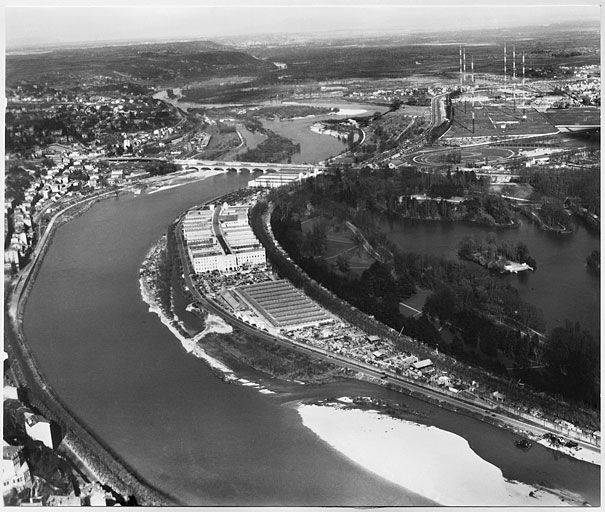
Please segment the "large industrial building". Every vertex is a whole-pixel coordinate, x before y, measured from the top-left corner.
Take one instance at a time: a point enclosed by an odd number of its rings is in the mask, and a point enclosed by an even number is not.
[[[250,266],[264,266],[266,263],[266,252],[254,234],[248,222],[248,215],[249,205],[237,206],[230,206],[225,203],[219,211],[218,220],[218,227],[223,241],[228,251],[235,256],[238,268]]]
[[[230,206],[225,203],[221,207],[215,208],[213,204],[207,208],[189,211],[182,222],[183,234],[187,244],[187,250],[195,272],[200,273],[215,271],[234,271],[255,266],[264,266],[266,262],[265,250],[256,238],[249,225],[247,215],[249,206]]]
[[[285,331],[334,322],[334,317],[286,280],[276,280],[238,287],[234,291],[238,298],[243,302],[255,313],[273,327]]]
[[[183,232],[186,241],[207,240],[213,237],[212,222],[214,211],[214,205],[210,205],[209,209],[192,210],[187,212],[182,222]]]

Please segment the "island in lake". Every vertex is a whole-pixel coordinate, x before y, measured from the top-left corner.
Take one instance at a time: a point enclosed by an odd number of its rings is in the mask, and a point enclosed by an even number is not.
[[[496,235],[491,231],[486,238],[479,240],[469,236],[462,240],[458,249],[458,253],[461,258],[477,263],[490,270],[496,270],[502,273],[507,272],[515,273],[526,270],[536,270],[537,266],[535,259],[530,256],[527,246],[521,242],[514,244],[507,241],[498,241]]]

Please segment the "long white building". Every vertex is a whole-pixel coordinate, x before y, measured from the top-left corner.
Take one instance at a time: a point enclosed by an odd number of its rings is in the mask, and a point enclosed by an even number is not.
[[[266,255],[265,250],[259,242],[248,223],[248,213],[249,205],[228,206],[226,203],[215,209],[213,205],[206,209],[189,211],[182,222],[183,233],[187,244],[187,250],[195,272],[200,273],[215,271],[226,272],[266,265]]]
[[[312,176],[316,176],[322,172],[319,168],[303,172],[297,170],[289,169],[284,169],[274,173],[268,173],[260,176],[248,182],[248,186],[252,188],[277,188],[286,185],[300,182]]]
[[[205,240],[211,238],[213,235],[213,231],[212,226],[214,210],[214,205],[210,205],[210,209],[192,210],[188,212],[182,222],[184,236],[186,241]]]

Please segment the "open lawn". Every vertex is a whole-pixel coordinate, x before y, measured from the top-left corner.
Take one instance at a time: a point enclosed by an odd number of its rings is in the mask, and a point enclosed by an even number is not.
[[[417,288],[417,292],[409,298],[401,302],[399,309],[402,314],[407,317],[418,316],[422,310],[428,296],[432,294],[432,291],[422,288]]]
[[[485,104],[477,105],[473,109],[470,103],[455,103],[452,127],[445,134],[444,138],[469,137],[501,137],[546,134],[558,131],[545,115],[532,108],[515,107],[511,100],[510,104],[490,105]],[[475,115],[474,133],[472,118],[473,110]]]
[[[370,256],[362,246],[356,246],[353,240],[353,234],[344,224],[330,225],[326,231],[326,244],[327,248],[324,257],[328,261],[335,264],[338,257],[342,255],[349,261],[350,273],[354,276],[359,276],[374,263],[375,259]],[[307,220],[302,223],[302,229],[303,233],[310,232],[313,228],[314,224],[320,219],[313,218]]]

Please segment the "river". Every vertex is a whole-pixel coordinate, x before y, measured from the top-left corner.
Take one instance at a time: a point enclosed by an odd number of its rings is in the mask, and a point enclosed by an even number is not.
[[[344,151],[347,147],[346,143],[333,136],[315,133],[309,129],[312,125],[322,120],[331,119],[344,119],[349,117],[373,115],[376,111],[383,113],[389,109],[385,106],[351,102],[344,102],[338,99],[332,102],[325,100],[300,100],[282,103],[284,106],[293,105],[305,105],[340,109],[335,113],[298,118],[277,120],[262,118],[263,127],[276,133],[300,145],[300,151],[292,155],[291,163],[318,163],[338,154]],[[239,154],[243,153],[249,149],[253,149],[266,139],[266,135],[250,132],[241,123],[237,123],[238,131],[246,143],[246,147],[232,150],[221,157],[224,161],[236,161]],[[202,104],[180,101],[176,98],[169,98],[166,91],[160,91],[153,97],[179,107],[186,111],[191,108],[208,108],[238,106],[242,104]],[[273,101],[265,101],[254,104],[275,107],[281,104]],[[175,94],[180,95],[180,89],[175,89]]]
[[[124,195],[95,204],[87,212],[57,230],[25,307],[24,332],[44,375],[60,397],[94,432],[153,485],[190,505],[428,505],[427,499],[373,475],[334,450],[303,425],[296,411],[287,403],[297,399],[350,395],[370,395],[394,399],[428,415],[421,421],[462,435],[478,455],[501,469],[505,477],[577,492],[592,504],[599,504],[599,468],[535,445],[527,454],[513,447],[514,434],[369,384],[352,381],[319,386],[290,385],[286,394],[264,395],[253,389],[221,382],[202,362],[184,351],[179,342],[141,300],[138,281],[140,265],[150,247],[183,210],[210,198],[245,185],[248,175],[226,174],[148,195]],[[251,380],[262,379],[255,371],[240,369]],[[262,384],[271,387],[273,381],[265,377]],[[182,297],[176,301],[183,308]]]
[[[519,229],[504,229],[496,230],[468,223],[399,219],[382,225],[391,238],[403,250],[444,256],[458,260],[457,251],[459,243],[468,235],[476,239],[485,238],[490,231],[495,231],[499,239],[515,243],[522,242],[528,246],[529,252],[537,263],[537,271],[512,274],[501,277],[519,289],[522,299],[541,308],[548,329],[564,325],[566,319],[573,322],[577,321],[597,339],[600,333],[600,277],[589,272],[586,266],[586,257],[595,249],[601,247],[599,234],[588,230],[584,225],[578,222],[574,234],[560,235],[544,231],[524,219]]]

